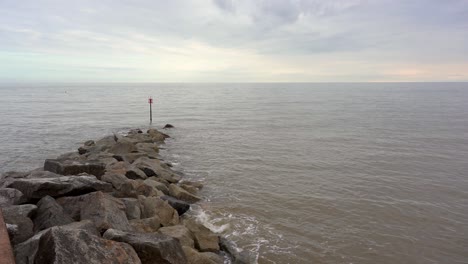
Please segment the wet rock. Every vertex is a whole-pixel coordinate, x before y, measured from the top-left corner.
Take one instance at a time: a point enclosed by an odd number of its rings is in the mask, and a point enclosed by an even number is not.
[[[201,190],[203,187],[204,186],[202,182],[198,181],[185,181],[184,179],[184,181],[180,183],[182,184],[192,186],[198,189],[199,190]]]
[[[220,256],[216,254],[209,252],[204,252],[202,253],[192,248],[187,246],[183,246],[183,250],[188,260],[188,264],[222,264],[224,263],[224,259]]]
[[[176,239],[161,234],[153,233],[128,233],[112,229],[110,229],[105,232],[103,236],[105,239],[109,239],[130,244],[134,248],[142,262],[145,264],[167,263],[176,264],[183,264],[187,263],[187,260],[180,244]]]
[[[63,211],[63,209],[53,198],[49,196],[44,196],[37,204],[37,209],[35,217],[33,218],[34,226],[34,231],[37,232],[46,229],[50,227],[55,226],[65,225],[73,222],[73,219]]]
[[[183,223],[191,232],[193,236],[195,244],[195,247],[199,250],[203,252],[219,252],[219,237],[210,230],[201,224],[197,222],[193,219],[186,219]]]
[[[163,227],[158,230],[159,233],[172,237],[176,239],[180,242],[182,246],[188,246],[193,248],[194,246],[194,241],[192,237],[191,232],[183,225],[174,225],[176,226],[171,226]]]
[[[163,141],[167,138],[169,138],[169,136],[163,133],[162,133],[155,129],[149,129],[147,132],[148,135],[151,136],[152,139],[157,142],[165,142]]]
[[[33,221],[27,216],[33,214],[33,211],[31,206],[26,207],[23,205],[14,205],[6,208],[2,208],[4,220],[6,224],[13,225],[17,226],[16,231],[10,234],[13,235],[10,239],[12,245],[15,245],[24,241],[28,239],[34,235],[33,228]],[[33,209],[37,208],[35,205]]]
[[[138,198],[142,212],[142,218],[147,218],[155,216],[159,217],[163,226],[174,225],[179,224],[179,216],[176,210],[172,207],[165,201],[161,200],[160,198],[154,197],[145,197],[140,195]]]
[[[121,155],[134,152],[138,150],[134,144],[129,141],[124,140],[120,140],[117,142],[107,151],[110,153]]]
[[[0,188],[0,206],[3,207],[11,205],[15,205],[20,204],[26,202],[26,200],[22,192],[16,189],[10,188]]]
[[[132,166],[129,166],[125,174],[126,177],[130,179],[135,179],[133,180],[139,179],[144,180],[148,178],[148,176],[141,170],[135,166],[134,165],[130,165]]]
[[[81,173],[87,173],[98,177],[102,176],[105,172],[105,164],[101,162],[95,161],[89,161],[69,160],[47,159],[44,164],[44,170],[53,172],[58,174],[65,175],[77,175]]]
[[[175,209],[176,209],[179,215],[180,216],[181,216],[190,209],[190,204],[186,203],[187,202],[182,201],[170,196],[161,196],[160,198],[163,200],[168,202],[170,206],[171,206]]]
[[[174,128],[174,126],[170,124],[166,124],[163,128],[164,129]]]
[[[232,263],[235,264],[246,264],[255,263],[256,261],[255,262],[256,257],[251,253],[246,251],[238,251],[238,247],[231,241],[223,237],[221,237],[219,243],[222,250],[229,254],[229,255],[232,259]]]
[[[83,194],[96,191],[104,191],[108,192],[112,191],[112,186],[109,184],[98,180],[93,176],[62,176],[64,177],[48,178],[18,179],[15,180],[8,185],[8,187],[18,189],[29,199],[39,199],[47,195],[54,197]]]
[[[144,153],[145,155],[146,156],[150,158],[157,158],[159,153],[159,150],[158,145],[152,142],[151,143],[145,142],[147,143],[136,143],[135,147],[136,146],[139,153]]]
[[[125,205],[120,199],[116,198],[104,193],[100,192],[96,192],[86,195],[85,200],[81,203],[80,214],[80,220],[87,219],[92,220],[101,231],[106,230],[110,228],[121,230],[131,230],[125,211],[126,209]]]
[[[171,183],[176,183],[180,181],[181,177],[173,172],[168,168],[165,168],[166,165],[161,163],[159,160],[155,159],[150,159],[146,157],[142,157],[135,160],[133,164],[144,172],[148,177],[155,176],[163,179]]]
[[[53,227],[42,235],[39,239],[37,253],[33,262],[39,264],[53,263],[57,264],[62,263],[87,263],[91,264],[122,263],[141,263],[134,249],[128,244],[102,239],[92,235],[83,230],[74,230],[58,227]]]
[[[84,146],[89,146],[87,147],[91,146],[95,146],[96,145],[94,140],[89,140],[84,142]]]
[[[153,217],[142,219],[138,219],[130,220],[129,222],[133,229],[133,231],[145,233],[150,233],[155,232],[159,230],[161,226],[161,221],[157,215]]]
[[[139,203],[138,199],[132,198],[121,198],[121,199],[125,205],[125,212],[128,220],[136,219],[140,219],[141,217],[140,203]]]
[[[194,195],[196,195],[198,192],[198,188],[195,187],[187,184],[182,184],[184,183],[180,184],[179,185],[179,186],[188,192]]]
[[[170,184],[169,187],[169,191],[171,195],[172,196],[178,199],[189,203],[193,203],[197,202],[201,200],[201,198],[190,193],[181,187],[174,184]]]
[[[166,184],[162,183],[158,181],[157,181],[155,177],[150,177],[144,181],[145,184],[154,188],[162,192],[167,195],[169,194],[169,190]]]
[[[73,219],[63,211],[63,209],[53,198],[49,196],[44,196],[37,204],[37,208],[36,215],[33,219],[34,225],[34,230],[35,232],[43,230],[53,226],[59,226],[68,224],[73,222]]]

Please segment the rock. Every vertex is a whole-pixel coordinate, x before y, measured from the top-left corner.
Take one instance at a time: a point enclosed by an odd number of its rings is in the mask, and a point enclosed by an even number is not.
[[[161,226],[161,221],[158,216],[142,219],[138,219],[130,220],[129,222],[133,229],[133,231],[135,231],[143,233],[150,233],[155,232],[159,230]]]
[[[185,180],[180,184],[188,185],[192,186],[198,189],[199,190],[201,190],[203,187],[204,186],[202,182],[198,181],[185,181]]]
[[[83,194],[96,191],[103,191],[108,192],[112,191],[112,186],[109,184],[98,180],[93,176],[61,176],[63,177],[51,178],[16,179],[7,186],[13,188],[20,190],[28,199],[39,199],[47,195],[54,197]]]
[[[105,164],[97,161],[85,161],[69,160],[47,159],[44,164],[44,170],[53,172],[58,174],[65,175],[77,175],[81,173],[87,173],[98,177],[102,176],[105,172]]]
[[[152,234],[146,233],[128,233],[112,229],[110,229],[105,232],[103,236],[105,239],[109,239],[130,244],[134,248],[143,264],[169,263],[174,264],[183,264],[187,263],[187,260],[180,244],[176,239],[161,234],[153,233]]]
[[[16,262],[18,264],[33,264],[36,256],[39,245],[39,241],[43,234],[49,231],[50,229],[45,230],[41,231],[29,239],[15,246],[14,250]],[[83,220],[85,221],[71,223],[71,224],[61,226],[60,228],[75,230],[83,230],[89,233],[89,234],[100,238],[100,234],[93,223],[89,220]]]
[[[163,227],[158,230],[159,233],[175,238],[180,242],[182,246],[188,246],[193,248],[194,246],[194,241],[190,232],[185,226],[181,225],[174,225],[176,226],[171,226]]]
[[[152,142],[149,143],[147,142],[144,143],[136,143],[135,146],[136,146],[139,153],[144,153],[146,157],[153,158],[157,158],[159,154],[159,150],[158,145]]]
[[[130,264],[137,263],[141,263],[134,249],[128,244],[102,239],[92,235],[83,230],[73,230],[60,227],[53,227],[43,234],[39,239],[37,251],[33,263],[40,264],[52,263],[56,264],[81,263],[98,264],[125,263]]]
[[[159,142],[165,142],[163,141],[167,138],[171,138],[169,136],[163,133],[162,133],[155,129],[149,129],[147,132],[148,135],[151,136],[154,141]]]
[[[203,252],[209,251],[210,252],[219,252],[219,237],[210,230],[201,224],[197,222],[193,219],[186,219],[183,223],[191,232],[194,238],[195,246],[197,249]]]
[[[229,254],[233,261],[231,262],[234,264],[245,264],[256,263],[256,258],[252,253],[245,251],[241,251],[240,253],[237,249],[238,247],[231,241],[230,241],[223,237],[221,237],[219,242],[220,246],[221,249]]]
[[[22,192],[16,189],[10,188],[0,188],[0,206],[3,207],[11,205],[15,205],[20,204],[26,202],[26,200]]]
[[[195,187],[190,185],[181,183],[180,185],[179,183],[179,186],[188,192],[194,195],[196,195],[198,192],[198,188]]]
[[[118,142],[111,147],[107,152],[119,155],[120,155],[134,152],[138,150],[134,144],[128,141],[123,140],[119,140]]]
[[[166,185],[166,184],[160,182],[154,179],[157,179],[154,177],[150,177],[144,181],[144,185],[145,184],[154,188],[162,192],[167,195],[169,194],[169,190]]]
[[[148,178],[148,176],[141,170],[135,166],[133,165],[131,165],[126,172],[125,175],[127,178],[137,180],[135,179],[140,179],[144,180]]]
[[[139,203],[138,199],[132,198],[121,198],[121,199],[125,205],[125,212],[128,220],[136,219],[140,219],[141,217],[140,203]]]
[[[158,160],[154,159],[150,159],[146,157],[142,157],[135,160],[133,164],[140,169],[149,177],[154,176],[159,177],[171,183],[176,183],[180,181],[181,177],[170,170],[170,169],[163,167],[168,165],[163,164]]]
[[[68,215],[64,213],[63,209],[53,198],[49,196],[44,196],[37,204],[37,211],[35,217],[33,218],[34,226],[34,231],[37,232],[46,229],[50,227],[63,225],[68,224],[73,222],[73,219]]]
[[[24,204],[22,205],[14,205],[2,208],[3,212],[6,214],[11,214],[20,215],[24,217],[28,217],[30,218],[34,216],[36,212],[37,208],[37,206],[32,204]]]
[[[138,186],[136,189],[137,194],[142,195],[148,197],[159,197],[164,195],[162,192],[155,188],[146,184],[143,183],[145,182],[138,182]]]
[[[96,192],[86,195],[85,200],[81,203],[80,214],[80,220],[89,219],[93,221],[101,232],[102,231],[112,228],[120,230],[131,230],[131,228],[125,213],[126,208],[124,203],[120,199],[116,198],[104,193],[100,192]]]
[[[210,252],[207,252],[201,253],[196,250],[192,248],[187,246],[183,246],[183,250],[188,260],[188,264],[222,264],[224,263],[224,259],[222,257]]]
[[[187,202],[182,201],[170,196],[161,196],[160,198],[163,200],[168,202],[170,206],[171,206],[175,209],[176,209],[179,215],[180,216],[181,216],[190,209],[190,204],[186,203]]]
[[[9,237],[11,237],[15,236],[18,232],[18,225],[12,224],[5,224]]]
[[[179,186],[178,186],[174,184],[170,184],[169,187],[169,191],[171,195],[172,196],[178,199],[189,203],[193,203],[197,202],[201,200],[201,198],[190,193],[185,190]]]
[[[86,199],[87,195],[80,195],[82,196],[63,197],[56,199],[56,202],[62,207],[64,212],[71,217],[76,221],[80,221],[81,209],[81,207],[83,203]]]
[[[95,146],[96,145],[94,141],[95,140],[89,140],[84,142],[84,146]]]
[[[31,206],[27,211],[24,205],[15,205],[7,208],[2,208],[4,220],[6,224],[17,225],[16,232],[12,232],[13,237],[10,237],[10,241],[13,246],[24,241],[28,239],[34,235],[33,228],[33,221],[27,216],[32,214]],[[13,229],[9,231],[14,231]]]
[[[88,152],[90,148],[90,147],[85,146],[81,146],[78,148],[78,152],[81,156],[82,155]]]
[[[112,184],[113,187],[118,190],[121,190],[123,185],[128,182],[128,178],[123,175],[124,174],[111,173],[107,173],[102,176],[101,181],[103,181]]]
[[[170,124],[166,124],[163,128],[164,129],[174,128],[174,126]]]
[[[159,198],[155,197],[145,197],[140,195],[138,198],[142,212],[142,218],[147,218],[155,216],[159,217],[163,226],[174,225],[179,224],[179,216],[176,210],[167,203]]]

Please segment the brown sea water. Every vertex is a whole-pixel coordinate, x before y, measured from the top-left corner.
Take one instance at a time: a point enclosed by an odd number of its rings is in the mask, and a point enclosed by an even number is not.
[[[76,149],[83,141],[136,127],[145,128],[149,127],[147,96],[155,98],[153,127],[161,127],[167,122],[177,127],[167,132],[172,136],[161,154],[190,179],[203,179],[206,185],[201,194],[206,198],[190,212],[215,230],[235,241],[239,247],[254,253],[260,263],[468,263],[468,83],[316,84],[71,84],[0,85],[0,171],[33,169],[42,165],[44,159]]]

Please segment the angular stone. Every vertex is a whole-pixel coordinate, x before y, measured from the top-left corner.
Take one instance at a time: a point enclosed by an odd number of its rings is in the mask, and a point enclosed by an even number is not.
[[[133,165],[130,165],[125,173],[125,176],[130,179],[135,179],[133,180],[139,179],[144,180],[148,178],[148,176],[141,170],[135,166]]]
[[[181,216],[190,209],[190,204],[186,203],[187,202],[182,201],[170,196],[161,196],[160,198],[165,201],[166,201],[175,209],[176,209],[179,215],[180,216]]]
[[[22,242],[28,239],[34,235],[33,228],[33,223],[31,219],[27,216],[31,211],[29,213],[24,210],[20,210],[22,206],[24,209],[24,205],[15,205],[7,208],[2,208],[4,220],[5,224],[16,225],[17,227],[16,232],[12,232],[13,235],[10,239],[12,246]]]
[[[192,248],[187,246],[183,246],[183,250],[188,260],[188,264],[222,264],[224,263],[224,259],[220,256],[216,254],[209,252],[204,252],[202,253]]]
[[[174,126],[170,124],[166,124],[163,128],[164,129],[174,128]]]
[[[64,212],[71,217],[76,221],[80,221],[81,207],[84,202],[86,199],[87,195],[80,195],[82,196],[61,197],[55,200],[62,207]]]
[[[169,190],[166,185],[166,184],[160,182],[155,179],[155,177],[150,177],[144,181],[145,184],[150,186],[156,189],[161,191],[162,192],[167,195],[169,195]]]
[[[143,153],[148,157],[157,158],[159,153],[159,149],[157,145],[157,144],[150,142],[152,143],[146,143],[138,142],[140,143],[136,143],[135,145],[139,153]]]
[[[201,198],[192,194],[188,192],[182,188],[174,184],[170,184],[169,187],[169,191],[171,195],[172,196],[180,200],[185,201],[189,203],[193,203],[197,202],[201,200]]]
[[[256,261],[256,256],[251,252],[247,251],[243,251],[239,252],[236,245],[231,241],[223,237],[221,237],[219,242],[221,250],[222,250],[228,254],[231,258],[232,259],[232,263],[237,264],[246,264],[255,263]]]
[[[140,203],[139,203],[138,199],[132,198],[121,198],[125,205],[125,212],[128,220],[136,219],[140,219],[141,217]]]
[[[77,175],[81,173],[87,173],[98,177],[102,176],[105,172],[105,164],[100,162],[94,161],[87,161],[69,160],[47,159],[44,164],[44,170],[53,172],[58,174],[65,175]]]
[[[135,160],[133,164],[144,172],[148,177],[155,176],[159,178],[161,178],[171,183],[176,183],[181,180],[181,176],[176,174],[167,167],[165,166],[168,166],[155,159],[151,159],[146,157],[142,157]]]
[[[134,144],[128,141],[122,140],[118,140],[107,152],[119,155],[120,155],[134,152],[138,150]]]
[[[195,187],[187,184],[182,183],[180,184],[179,185],[179,186],[188,192],[194,195],[196,195],[198,192],[198,188]]]
[[[96,191],[103,191],[108,192],[112,191],[112,186],[109,184],[98,180],[93,176],[62,176],[64,177],[50,178],[17,179],[16,179],[7,186],[13,188],[20,190],[28,199],[39,199],[47,195],[54,197],[83,194]]]
[[[81,203],[80,218],[81,220],[86,219],[92,220],[101,231],[106,230],[110,228],[121,230],[131,230],[128,220],[125,213],[125,205],[120,199],[116,198],[104,193],[100,192],[96,192],[86,195],[85,200]]]
[[[187,260],[180,244],[176,239],[161,234],[153,233],[129,233],[120,231],[118,230],[110,229],[105,232],[103,236],[105,239],[109,239],[130,244],[134,248],[143,264],[169,263],[172,264],[186,264]]]
[[[44,196],[37,204],[37,211],[35,217],[33,218],[34,226],[34,231],[37,232],[49,228],[49,227],[65,225],[73,222],[73,219],[63,211],[63,209],[53,198],[49,196]]]
[[[26,200],[22,192],[16,189],[10,188],[0,188],[0,206],[3,207],[11,205],[15,205],[26,202]]]
[[[15,246],[14,250],[16,262],[18,264],[33,264],[38,250],[40,238],[41,238],[43,234],[51,229],[47,229],[39,232],[29,239]],[[100,238],[100,234],[94,224],[89,220],[83,220],[85,221],[71,223],[71,224],[61,226],[60,228],[75,230],[83,230],[89,233],[89,234]]]
[[[118,190],[121,190],[122,187],[128,180],[129,179],[122,174],[112,173],[108,172],[102,176],[101,181],[103,181],[112,184],[113,187]]]
[[[40,238],[36,256],[33,263],[40,264],[58,264],[79,263],[98,264],[125,263],[130,264],[137,263],[141,263],[134,249],[128,244],[111,241],[96,237],[83,230],[74,230],[58,227],[53,227],[43,234]]]
[[[167,203],[159,198],[155,197],[145,197],[140,195],[138,198],[142,212],[142,218],[147,218],[157,216],[161,219],[161,224],[164,226],[173,225],[177,225],[179,222],[179,216],[176,210]]]
[[[176,226],[171,226],[163,227],[158,230],[158,232],[171,237],[175,238],[180,242],[182,246],[188,246],[193,248],[194,246],[194,241],[192,237],[191,232],[183,225],[174,225]]]
[[[84,142],[84,146],[94,146],[95,144],[94,140],[88,140]]]
[[[19,215],[24,217],[28,217],[30,218],[34,216],[36,212],[37,208],[37,206],[33,204],[25,204],[21,205],[14,205],[2,208],[4,214],[10,214]]]
[[[159,142],[165,142],[163,141],[167,138],[171,138],[169,136],[163,133],[162,133],[155,129],[149,129],[147,132],[147,133],[154,141]]]
[[[201,224],[197,222],[193,219],[186,219],[183,223],[191,232],[193,236],[195,244],[195,247],[199,250],[203,252],[209,251],[210,252],[219,252],[219,237],[210,230]]]
[[[130,220],[129,222],[133,229],[133,231],[145,233],[150,233],[158,231],[161,226],[161,221],[158,216],[142,219],[138,219]]]

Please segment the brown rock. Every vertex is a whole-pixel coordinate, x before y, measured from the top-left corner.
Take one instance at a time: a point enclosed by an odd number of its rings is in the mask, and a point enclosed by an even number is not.
[[[188,246],[193,248],[194,246],[194,241],[192,237],[191,232],[183,225],[176,225],[174,226],[169,226],[160,228],[158,232],[171,237],[175,238],[180,242],[182,246]]]
[[[145,233],[150,233],[155,232],[159,230],[161,226],[161,221],[158,216],[153,216],[153,217],[142,219],[137,219],[131,220],[129,221],[134,231]]]
[[[169,187],[169,189],[170,195],[180,200],[185,201],[189,203],[193,203],[197,202],[201,200],[201,198],[192,194],[188,192],[184,189],[174,184],[170,184]]]
[[[139,196],[138,199],[140,203],[140,207],[142,211],[142,218],[147,218],[155,216],[159,217],[163,226],[173,225],[177,225],[179,222],[179,216],[176,210],[172,207],[165,201],[161,200],[160,198],[154,197],[149,197]]]

